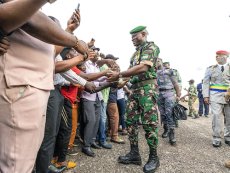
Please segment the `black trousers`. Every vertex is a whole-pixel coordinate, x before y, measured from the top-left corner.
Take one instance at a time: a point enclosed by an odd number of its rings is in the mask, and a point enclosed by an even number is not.
[[[58,162],[64,162],[66,159],[67,152],[70,139],[72,128],[72,104],[69,100],[65,98],[64,100],[64,104],[61,115],[61,121],[57,137],[56,142],[54,153],[54,157],[58,157]]]
[[[60,124],[61,116],[61,112],[63,105],[64,101],[64,97],[62,96],[58,87],[54,88],[56,89],[50,92],[50,96],[48,102],[46,118],[45,132],[43,141],[39,150],[36,161],[36,173],[47,173],[49,172],[48,167],[50,164],[51,160],[53,156],[54,148],[57,134]]]

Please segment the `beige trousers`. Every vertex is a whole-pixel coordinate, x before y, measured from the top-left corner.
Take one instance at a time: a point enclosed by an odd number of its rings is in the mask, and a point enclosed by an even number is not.
[[[49,91],[40,90],[36,88],[29,86],[22,86],[7,88],[5,83],[5,79],[0,77],[0,173],[31,173],[35,162],[37,153],[43,139],[45,123],[45,118],[48,99],[49,95]]]
[[[117,103],[108,103],[107,106],[108,117],[109,117],[110,133],[111,139],[116,140],[117,140],[118,134],[119,118],[119,114],[118,110]]]

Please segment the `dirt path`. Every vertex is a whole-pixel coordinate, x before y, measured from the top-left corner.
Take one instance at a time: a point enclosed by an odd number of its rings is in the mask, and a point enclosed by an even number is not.
[[[226,173],[230,172],[227,168],[224,167],[224,162],[226,159],[230,159],[230,146],[228,146],[222,141],[222,148],[216,148],[212,147],[211,124],[211,116],[208,118],[202,117],[198,119],[189,119],[185,121],[181,121],[179,124],[179,128],[176,129],[177,143],[175,147],[170,146],[167,139],[163,139],[160,137],[158,150],[158,154],[160,158],[160,166],[156,173]],[[77,161],[78,165],[76,169],[72,170],[66,171],[66,173],[70,173],[74,172],[79,173],[141,173],[144,165],[148,158],[148,147],[144,138],[144,133],[141,127],[139,136],[140,140],[140,150],[143,162],[142,166],[130,165],[126,165],[118,164],[116,161],[119,155],[123,155],[129,151],[129,144],[126,136],[125,139],[127,144],[121,145],[117,144],[113,144],[113,150],[107,150],[103,149],[99,150],[94,150],[97,156],[94,158],[87,157],[79,151],[78,155],[69,159]],[[162,132],[162,126],[159,132],[159,137]]]

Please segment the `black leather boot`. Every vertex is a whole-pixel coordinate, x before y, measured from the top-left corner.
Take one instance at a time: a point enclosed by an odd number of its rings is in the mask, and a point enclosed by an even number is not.
[[[154,173],[156,170],[160,165],[159,159],[157,155],[157,150],[155,149],[150,149],[150,152],[148,161],[143,168],[143,172],[146,173]]]
[[[173,128],[170,128],[169,133],[169,141],[171,145],[175,145],[176,143],[175,132]]]
[[[167,138],[168,136],[168,131],[169,133],[168,128],[168,126],[165,124],[163,125],[164,131],[162,134],[162,138]]]
[[[139,150],[138,145],[132,145],[131,143],[131,151],[127,154],[124,156],[119,156],[118,161],[119,163],[126,164],[131,164],[140,165],[142,164],[141,157],[139,153]]]

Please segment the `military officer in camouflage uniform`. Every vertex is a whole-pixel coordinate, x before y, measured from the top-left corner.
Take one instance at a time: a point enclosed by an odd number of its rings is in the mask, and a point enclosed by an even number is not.
[[[192,79],[188,81],[189,83],[189,87],[188,91],[187,89],[185,89],[188,93],[180,99],[184,99],[187,95],[189,98],[188,102],[189,110],[189,115],[187,116],[190,116],[194,118],[194,119],[199,118],[199,117],[195,108],[195,105],[194,104],[197,98],[197,92],[196,88],[194,84],[195,81]]]
[[[230,65],[227,61],[227,57],[229,56],[229,52],[225,51],[217,51],[216,53],[216,57],[217,65],[215,65],[211,66],[206,69],[205,76],[203,82],[203,95],[205,103],[210,104],[211,108],[211,112],[213,116],[212,122],[213,136],[213,146],[216,147],[220,147],[221,145],[221,134],[223,130],[224,121],[223,120],[224,118],[223,113],[225,116],[225,128],[224,135],[225,143],[229,145],[230,145],[230,110],[229,99],[230,91],[229,93],[230,77]]]
[[[148,162],[144,165],[143,171],[147,173],[154,172],[159,166],[159,159],[157,155],[158,135],[158,122],[157,103],[156,103],[158,95],[156,89],[157,84],[156,77],[156,61],[160,51],[157,45],[153,42],[147,42],[147,37],[148,33],[145,26],[139,26],[130,31],[130,32],[134,46],[136,47],[136,51],[131,58],[130,62],[130,66],[128,70],[118,73],[113,72],[108,80],[112,81],[123,77],[131,77],[130,81],[132,85],[131,89],[133,94],[129,97],[126,111],[127,115],[127,119],[126,121],[129,137],[131,148],[130,152],[124,156],[120,156],[118,159],[118,163],[129,164],[134,164],[141,165],[141,157],[139,153],[138,142],[138,125],[139,117],[141,117],[143,128],[145,131],[145,137],[149,146],[150,152]]]
[[[175,104],[176,100],[179,101],[181,94],[181,92],[177,81],[178,81],[175,71],[172,69],[163,67],[162,61],[158,60],[159,67],[157,71],[157,78],[159,90],[158,106],[161,116],[161,120],[163,124],[164,130],[162,137],[165,138],[169,136],[169,141],[171,145],[174,145],[176,142],[175,134],[174,130],[175,126],[175,120],[173,119],[172,112],[173,108]],[[176,92],[176,97],[175,94],[175,90]]]

